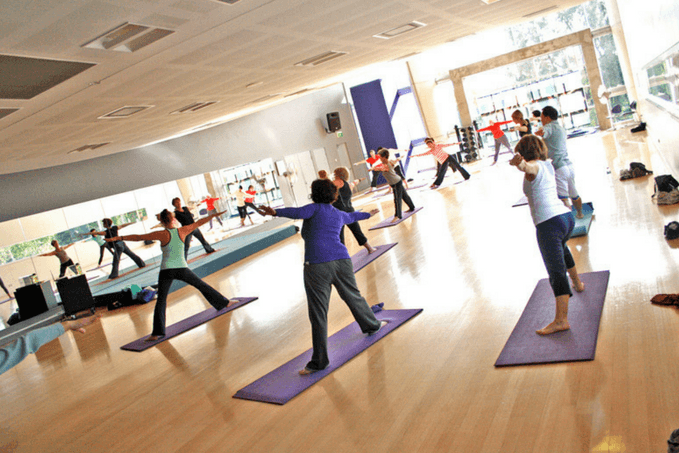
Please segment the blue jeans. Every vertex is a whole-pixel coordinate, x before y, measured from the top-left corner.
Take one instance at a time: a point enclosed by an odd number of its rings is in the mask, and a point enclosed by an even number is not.
[[[539,223],[536,227],[537,240],[543,260],[548,273],[550,284],[556,297],[567,294],[572,295],[568,280],[567,271],[575,266],[574,260],[566,243],[570,237],[574,228],[575,220],[572,213],[568,212]]]

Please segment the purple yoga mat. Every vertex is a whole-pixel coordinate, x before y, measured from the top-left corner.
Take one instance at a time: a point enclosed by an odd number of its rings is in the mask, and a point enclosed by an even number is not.
[[[302,376],[297,373],[305,367],[311,358],[312,353],[311,349],[238,391],[233,397],[237,398],[283,405],[290,400],[326,376],[375,343],[395,329],[422,311],[421,309],[382,310],[383,303],[371,307],[379,320],[389,321],[378,333],[370,336],[363,334],[356,321],[328,338],[328,351],[331,364],[326,369],[309,375]]]
[[[553,321],[555,309],[555,298],[547,278],[539,281],[524,311],[495,364],[495,367],[530,364],[593,360],[595,355],[600,320],[606,293],[610,272],[604,271],[580,274],[581,281],[585,284],[585,290],[580,293],[573,291],[573,295],[570,299],[568,318],[571,329],[544,336],[538,335],[536,331]]]
[[[369,254],[365,248],[363,248],[357,253],[351,257],[354,271],[355,273],[360,270],[392,248],[398,244],[396,242],[391,244],[381,245],[374,247],[377,250],[374,252]]]
[[[140,352],[179,335],[221,315],[254,301],[259,297],[234,297],[230,299],[231,303],[225,308],[218,311],[211,307],[204,311],[171,325],[166,327],[166,335],[158,340],[150,342],[143,341],[151,335],[148,335],[137,340],[122,346],[121,349],[126,350]]]
[[[372,227],[368,230],[373,230],[390,227],[396,225],[397,225],[410,217],[422,209],[422,207],[417,207],[414,211],[410,212],[403,211],[403,215],[402,219],[392,223],[391,220],[395,217],[392,216]]]
[[[513,204],[512,207],[516,207],[521,206],[528,205],[528,201],[526,196],[523,196]]]

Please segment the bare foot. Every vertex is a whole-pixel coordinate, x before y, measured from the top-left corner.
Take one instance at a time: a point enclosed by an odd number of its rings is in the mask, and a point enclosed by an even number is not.
[[[537,334],[542,335],[548,335],[556,332],[568,330],[571,328],[568,322],[560,322],[558,323],[554,321],[548,325],[541,329],[536,331]]]
[[[299,374],[303,376],[312,374],[323,370],[310,369],[312,368],[305,367],[299,371]]]
[[[495,161],[490,165],[493,166],[497,164],[497,161]]]
[[[585,288],[585,286],[583,282],[578,278],[577,280],[573,280],[573,288],[574,288],[576,292],[583,292]]]
[[[165,335],[152,335],[150,336],[143,341],[147,342],[153,342],[158,340],[164,338]]]
[[[576,213],[575,217],[578,219],[582,219],[584,218],[584,214],[581,212],[577,212],[579,213]]]
[[[401,218],[397,217],[393,217],[393,220],[392,218],[391,223],[395,223],[401,220]]]
[[[380,322],[380,325],[377,330],[373,331],[374,332],[369,332],[367,335],[371,336],[374,335],[379,332],[382,328],[383,327],[389,322],[385,320],[384,320]]]
[[[369,255],[377,251],[375,248],[368,244],[365,244],[365,248],[367,249]]]

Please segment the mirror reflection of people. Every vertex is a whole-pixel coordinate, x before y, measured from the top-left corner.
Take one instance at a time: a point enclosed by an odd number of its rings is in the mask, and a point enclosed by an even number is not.
[[[212,219],[216,219],[223,228],[223,223],[220,216],[214,216],[213,214],[217,213],[217,209],[214,204],[221,198],[215,197],[207,196],[198,203],[200,204],[205,203],[206,205],[207,213],[210,217],[209,230],[212,230],[213,226]]]
[[[157,300],[154,312],[153,331],[146,341],[155,341],[165,336],[166,332],[166,310],[167,298],[172,282],[176,279],[182,281],[199,290],[206,299],[215,309],[220,310],[228,306],[229,300],[216,290],[202,280],[188,267],[184,253],[186,236],[215,217],[223,214],[225,212],[217,212],[203,218],[192,224],[176,228],[174,214],[165,208],[160,214],[160,220],[166,229],[146,234],[117,236],[106,240],[120,242],[127,241],[142,241],[151,240],[160,242],[162,254],[158,286]]]
[[[28,355],[34,353],[42,346],[70,330],[76,332],[85,333],[85,327],[91,324],[97,320],[99,316],[92,316],[86,318],[58,323],[33,330],[23,335],[16,340],[7,344],[0,346],[0,374],[2,374],[15,366],[25,359]]]
[[[193,224],[195,221],[193,216],[188,207],[181,205],[181,201],[179,197],[175,197],[172,201],[172,204],[175,209],[174,212],[175,219],[179,222],[180,226],[185,226]],[[204,237],[200,229],[196,228],[184,238],[184,242],[185,246],[184,253],[185,258],[187,258],[192,238],[195,237],[202,245],[206,253],[213,253],[215,250]]]
[[[234,195],[236,199],[237,208],[239,215],[241,223],[241,227],[245,226],[245,219],[248,218],[253,225],[254,223],[247,211],[247,207],[245,203],[245,199],[246,195],[244,191],[242,186],[239,186],[237,190]]]
[[[96,235],[92,235],[92,240],[99,246],[100,250],[100,254],[98,262],[98,266],[101,266],[103,259],[105,249],[109,251],[114,256],[114,252],[112,244],[106,242],[103,238]],[[96,229],[90,229],[90,233],[96,232]]]
[[[498,162],[499,151],[501,146],[505,146],[509,150],[510,154],[514,152],[510,145],[509,141],[507,137],[501,129],[501,126],[507,124],[511,123],[513,121],[496,122],[493,120],[489,120],[489,126],[477,130],[477,132],[487,131],[491,132],[494,138],[495,153],[494,158],[494,162],[490,165],[494,165]]]
[[[130,250],[124,242],[125,241],[112,241],[106,240],[113,245],[113,252],[114,252],[111,272],[108,279],[114,279],[119,277],[119,265],[123,254],[129,256],[140,269],[146,266],[145,262],[140,257]],[[97,231],[86,233],[93,236],[104,236],[105,240],[108,239],[119,236],[118,231],[134,223],[135,222],[129,222],[119,226],[113,224],[113,221],[109,218],[105,218],[101,221],[105,229],[104,231]]]
[[[330,205],[337,199],[337,188],[333,182],[327,179],[316,179],[311,186],[311,197],[313,202],[299,208],[284,208],[274,209],[265,205],[259,208],[266,215],[276,216],[304,220],[301,232],[305,244],[304,283],[312,332],[313,353],[311,359],[298,374],[307,375],[325,369],[330,363],[327,348],[327,313],[333,285],[340,297],[347,305],[364,334],[371,335],[379,331],[386,321],[379,322],[358,289],[351,259],[346,247],[339,241],[340,231],[343,225],[366,219],[380,211],[374,210],[368,212],[343,212]]]
[[[379,163],[379,157],[374,150],[371,149],[369,152],[369,157],[364,160],[354,163],[354,165],[359,165],[365,163],[367,166],[369,171],[372,172],[371,187],[368,193],[375,191],[377,189],[378,179],[380,172],[373,170],[374,165]]]
[[[66,249],[73,246],[76,243],[72,243],[64,247],[60,246],[57,240],[53,240],[51,243],[55,250],[53,251],[38,255],[42,257],[51,256],[56,256],[60,261],[60,271],[59,278],[64,277],[68,267],[74,265],[74,263],[71,258],[67,255]]]

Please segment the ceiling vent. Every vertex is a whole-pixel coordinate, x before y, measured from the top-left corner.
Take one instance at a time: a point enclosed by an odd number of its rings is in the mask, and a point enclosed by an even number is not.
[[[383,39],[390,39],[426,26],[426,24],[414,21],[409,23],[386,31],[372,36],[372,37]]]
[[[316,66],[327,62],[339,57],[343,56],[347,54],[347,52],[335,51],[328,51],[305,60],[295,63],[294,66]]]
[[[73,154],[96,149],[104,146],[110,144],[110,142],[103,142],[105,143],[91,144],[85,145],[78,148],[72,150],[67,153],[68,154]]]
[[[87,48],[103,50],[111,50],[123,52],[134,52],[174,33],[174,31],[165,29],[152,27],[138,24],[125,23],[80,46]]]
[[[18,108],[0,108],[0,119],[1,119],[19,110]]]
[[[99,119],[109,119],[126,118],[138,113],[149,108],[155,107],[150,105],[144,105],[140,106],[127,106],[120,108],[108,113],[97,118]]]
[[[218,101],[209,101],[205,102],[195,102],[172,112],[170,114],[190,113],[198,111],[202,109],[218,103]]]
[[[212,0],[218,2],[218,3],[222,3],[232,5],[237,3],[241,1],[239,0]]]
[[[530,18],[535,16],[542,15],[547,12],[554,10],[558,8],[558,5],[554,5],[549,7],[548,7],[523,16],[525,18]]]

